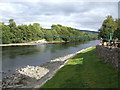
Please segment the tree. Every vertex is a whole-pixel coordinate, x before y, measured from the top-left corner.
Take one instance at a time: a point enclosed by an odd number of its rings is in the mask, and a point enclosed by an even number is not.
[[[51,28],[52,33],[53,37],[57,37],[55,36],[59,37],[59,35],[56,30]],[[58,41],[62,40],[59,38],[53,38],[53,40]]]
[[[42,33],[42,28],[39,23],[33,23],[34,32],[36,33],[36,37],[43,38],[44,36],[43,31]]]
[[[10,27],[7,25],[2,25],[2,41],[3,45],[5,42],[5,44],[10,43],[12,43],[12,35],[13,35],[10,31]]]
[[[10,19],[9,22],[9,26],[12,27],[16,27],[16,24],[13,19]]]
[[[51,30],[47,30],[45,36],[49,37],[45,39],[48,41],[53,41],[53,38],[49,38],[53,36],[52,33],[52,31]]]
[[[109,39],[110,33],[112,33],[113,35],[114,31],[118,28],[116,27],[117,25],[112,17],[113,16],[108,16],[107,19],[105,19],[103,23],[101,28],[99,30],[99,37],[100,37],[104,40],[108,41]]]
[[[120,40],[120,18],[118,18],[117,20],[116,18],[117,29],[114,33],[114,37]]]
[[[74,29],[70,27],[59,25],[61,24],[56,25],[52,25],[51,28],[51,30],[47,30],[47,29],[41,27],[39,23],[33,23],[33,25],[29,24],[31,25],[22,25],[24,24],[16,26],[16,24],[13,19],[10,19],[9,21],[9,25],[4,25],[4,23],[0,23],[0,25],[2,28],[2,36],[1,35],[0,37],[2,37],[2,44],[3,43],[18,43],[27,42],[34,41],[42,39],[44,39],[44,38],[48,41],[62,41],[60,40],[67,41],[81,41],[81,39],[77,39],[71,38],[65,38],[68,37],[78,37],[83,36],[83,37],[85,36],[90,37],[90,34],[92,37],[92,34],[88,33],[86,35],[80,31]],[[53,37],[55,38],[46,38],[44,36]],[[57,38],[59,37],[63,37],[61,38]],[[82,39],[82,40],[86,40],[84,39]],[[55,37],[56,35],[57,37]]]

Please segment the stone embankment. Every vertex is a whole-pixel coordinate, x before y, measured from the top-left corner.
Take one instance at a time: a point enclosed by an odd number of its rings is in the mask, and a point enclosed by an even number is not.
[[[25,67],[18,70],[16,70],[15,74],[14,74],[9,77],[3,79],[2,84],[2,88],[38,88],[43,85],[46,81],[52,78],[57,71],[59,69],[64,66],[64,65],[69,59],[74,57],[77,54],[84,50],[86,49],[84,49],[82,50],[77,52],[73,54],[65,55],[67,56],[57,58],[53,60],[51,60],[45,63],[40,66],[29,66],[29,65]]]
[[[105,63],[109,63],[113,65],[114,67],[119,68],[120,60],[120,48],[108,46],[97,45],[96,48],[96,50],[98,57],[103,58],[106,60],[104,61]]]

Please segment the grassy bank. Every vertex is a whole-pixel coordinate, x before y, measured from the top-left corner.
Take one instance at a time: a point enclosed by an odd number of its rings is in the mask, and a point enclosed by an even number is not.
[[[77,55],[72,59],[70,59],[66,65],[58,71],[54,77],[41,87],[42,88],[117,88],[118,86],[118,71],[115,69],[110,65],[103,63],[103,59],[101,59],[97,58],[95,47],[88,49]]]

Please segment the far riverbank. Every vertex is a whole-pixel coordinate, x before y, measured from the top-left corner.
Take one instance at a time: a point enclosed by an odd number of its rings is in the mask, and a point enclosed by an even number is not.
[[[44,44],[53,43],[62,43],[66,41],[46,41],[43,39],[41,40],[35,41],[23,43],[17,43],[5,44],[0,44],[0,46],[21,46],[34,45]]]

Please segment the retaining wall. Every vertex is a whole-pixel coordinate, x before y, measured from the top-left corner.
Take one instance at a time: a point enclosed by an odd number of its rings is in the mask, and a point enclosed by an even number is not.
[[[114,67],[119,68],[120,60],[120,48],[112,47],[107,46],[97,45],[96,48],[96,50],[98,57],[103,58],[106,60],[103,62],[108,63],[109,63],[113,65]]]

